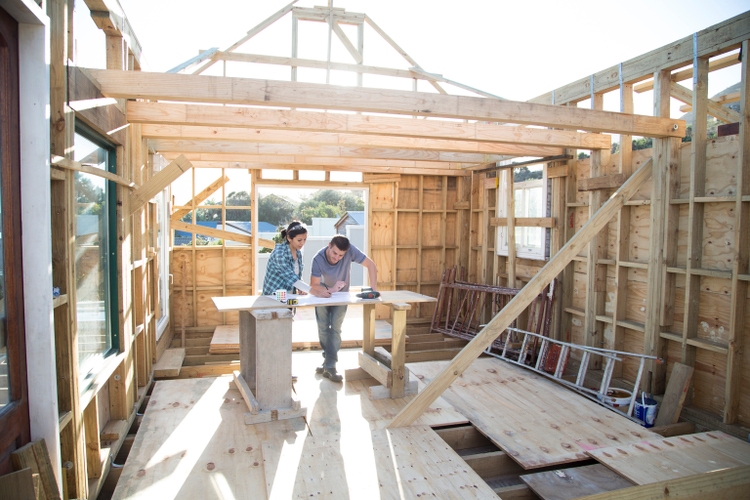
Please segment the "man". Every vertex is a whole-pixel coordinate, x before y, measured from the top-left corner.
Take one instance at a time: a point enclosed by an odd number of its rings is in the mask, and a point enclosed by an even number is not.
[[[349,290],[351,267],[351,262],[356,262],[367,268],[370,285],[374,291],[377,285],[377,269],[375,263],[350,242],[345,236],[337,235],[332,238],[329,244],[318,252],[314,257],[312,261],[310,284],[312,294],[319,297],[330,297],[331,293]],[[324,364],[316,369],[316,372],[335,382],[340,382],[344,379],[336,370],[337,355],[341,342],[341,329],[347,308],[346,304],[341,306],[319,306],[315,308],[320,343],[323,350]]]

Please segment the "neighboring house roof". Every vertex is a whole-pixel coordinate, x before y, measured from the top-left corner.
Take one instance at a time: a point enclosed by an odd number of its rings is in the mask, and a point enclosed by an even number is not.
[[[365,217],[365,211],[350,211],[344,213],[344,215],[333,225],[338,229],[342,224],[347,223],[347,224],[364,225]]]

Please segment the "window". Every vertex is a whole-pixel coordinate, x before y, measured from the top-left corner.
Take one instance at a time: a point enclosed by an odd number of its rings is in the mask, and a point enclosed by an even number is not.
[[[116,217],[115,213],[116,191],[112,182],[96,175],[80,172],[75,172],[75,275],[79,373],[82,380],[93,373],[104,358],[116,350],[118,345],[116,249],[115,239]],[[75,160],[91,167],[115,173],[115,148],[86,129],[77,126],[75,136]]]
[[[498,191],[498,217],[506,217],[507,211],[507,176],[513,171],[514,213],[516,218],[542,218],[548,216],[550,207],[548,196],[548,180],[546,176],[546,168],[543,164],[503,170],[500,174],[500,183]],[[516,253],[517,257],[539,260],[546,260],[549,255],[549,230],[541,227],[535,227],[515,226]],[[497,232],[497,254],[502,255],[508,255],[508,233],[507,226],[500,226]]]
[[[169,323],[169,267],[170,263],[169,256],[169,234],[166,229],[170,227],[170,216],[171,210],[169,200],[169,188],[167,188],[156,196],[157,219],[158,229],[156,240],[158,265],[158,300],[156,301],[157,329],[157,339],[159,339]]]

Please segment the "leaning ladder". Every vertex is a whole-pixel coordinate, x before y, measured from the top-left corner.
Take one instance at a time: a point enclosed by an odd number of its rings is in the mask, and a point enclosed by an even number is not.
[[[501,353],[492,352],[492,345],[486,349],[485,353],[514,364],[518,365],[552,379],[598,402],[603,402],[607,394],[616,363],[626,358],[633,358],[639,360],[639,366],[627,412],[628,417],[632,417],[635,399],[640,385],[646,361],[651,360],[661,363],[662,359],[655,356],[645,355],[586,346],[555,340],[536,333],[509,327],[497,339],[502,341],[506,335]],[[584,382],[592,355],[604,358],[605,362],[602,378],[598,389],[592,389],[585,387]],[[568,358],[574,352],[580,352],[580,363],[574,383],[563,378]],[[509,338],[512,333],[516,337],[523,336],[519,351],[509,349]],[[541,343],[535,363],[531,364],[526,362],[533,354],[532,344],[536,344]],[[553,360],[554,370],[546,366],[548,358]],[[554,363],[553,354],[554,349],[557,355],[557,359]]]

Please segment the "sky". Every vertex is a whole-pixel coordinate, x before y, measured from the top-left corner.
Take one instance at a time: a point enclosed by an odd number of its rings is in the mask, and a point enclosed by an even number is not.
[[[472,0],[334,0],[334,6],[368,15],[425,70],[508,99],[526,100],[692,34],[750,9],[749,0],[632,0],[628,2],[604,0],[550,0],[502,1]],[[289,3],[282,0],[119,0],[143,49],[145,71],[165,71],[212,47],[225,49],[244,36],[246,32]],[[287,15],[240,49],[251,53],[291,56],[291,14]],[[407,69],[408,63],[385,44],[367,25],[365,30],[364,64]],[[326,59],[328,29],[321,23],[300,22],[300,57]],[[712,73],[709,83],[710,96],[739,80],[739,67]],[[246,76],[288,80],[289,68],[259,68],[254,73]],[[350,57],[334,36],[332,60],[351,62]],[[636,101],[637,112],[650,114],[651,98],[645,95],[643,102]],[[308,71],[301,79],[324,82],[324,71]],[[333,74],[330,83],[354,84],[349,75]],[[294,6],[307,7],[327,4],[326,0],[301,0]],[[389,85],[366,75],[365,85],[381,86]],[[411,89],[410,81],[401,81],[394,88]],[[351,39],[357,38],[354,29],[344,28]],[[620,106],[617,102],[606,100],[605,108]]]

